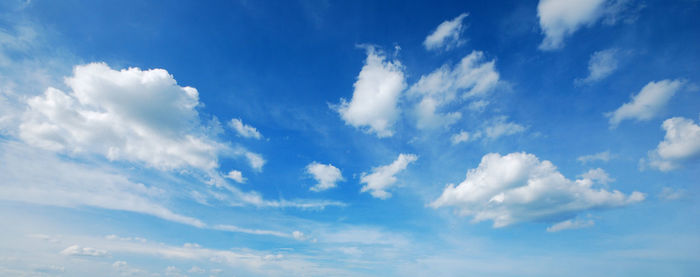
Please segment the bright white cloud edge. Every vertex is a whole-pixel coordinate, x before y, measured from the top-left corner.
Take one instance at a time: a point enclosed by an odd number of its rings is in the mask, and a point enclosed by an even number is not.
[[[373,168],[371,174],[362,173],[360,180],[360,183],[366,184],[361,188],[361,192],[369,192],[373,197],[381,199],[387,199],[393,195],[387,190],[394,186],[398,180],[396,174],[406,169],[409,164],[417,160],[419,156],[412,154],[403,154],[403,153],[398,156],[396,160],[390,164]]]
[[[463,21],[469,14],[463,13],[453,19],[442,22],[432,33],[425,38],[423,44],[427,50],[435,50],[440,48],[444,48],[448,50],[454,47],[461,45],[463,41],[459,39],[464,28]]]
[[[478,167],[468,171],[465,180],[458,185],[449,184],[438,198],[429,205],[435,208],[444,207],[454,207],[461,216],[471,216],[473,223],[491,219],[494,227],[502,227],[525,221],[550,220],[574,215],[580,212],[592,209],[620,207],[645,200],[644,194],[636,191],[626,195],[616,190],[611,191],[594,187],[595,180],[583,178],[573,181],[564,177],[550,161],[541,161],[534,155],[526,153],[511,153],[503,156],[493,153],[484,155]]]

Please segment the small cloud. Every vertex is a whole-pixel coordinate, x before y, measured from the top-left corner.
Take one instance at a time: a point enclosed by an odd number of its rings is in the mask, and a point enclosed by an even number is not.
[[[355,83],[352,98],[349,102],[343,98],[335,108],[347,125],[359,128],[364,128],[364,132],[376,134],[379,138],[390,137],[394,134],[393,127],[399,116],[400,110],[398,103],[401,93],[406,86],[403,67],[398,60],[387,61],[385,55],[371,46],[365,46],[367,57],[364,65],[359,74]]]
[[[456,134],[454,134],[451,138],[452,144],[455,145],[464,142],[468,142],[472,137],[469,133],[465,131],[461,131],[460,133]]]
[[[196,266],[194,266],[187,271],[188,273],[197,274],[202,274],[206,273],[206,270]]]
[[[656,148],[648,153],[648,161],[641,160],[640,164],[647,164],[654,168],[663,171],[669,171],[680,167],[682,164],[697,161],[700,157],[700,126],[690,119],[679,117],[674,117],[664,121],[662,127],[666,132],[664,140],[660,142]]]
[[[336,167],[330,164],[322,164],[315,161],[306,166],[306,170],[307,174],[311,175],[318,183],[309,189],[318,192],[333,188],[337,186],[337,182],[344,180],[340,170]]]
[[[244,155],[247,159],[249,163],[250,167],[258,171],[261,171],[266,161],[261,155],[256,153],[245,151]]]
[[[650,82],[642,88],[638,94],[633,96],[631,101],[623,105],[614,111],[604,114],[609,118],[610,128],[615,129],[623,120],[632,119],[639,121],[646,121],[651,119],[656,116],[669,101],[674,94],[682,88],[685,83],[685,80],[667,80],[669,79],[656,82]]]
[[[614,157],[608,152],[610,151],[606,151],[598,153],[589,155],[587,155],[581,156],[576,159],[581,163],[584,164],[597,161],[607,162]]]
[[[676,200],[680,199],[685,196],[686,192],[685,190],[681,189],[676,189],[669,187],[663,187],[661,192],[659,193],[658,197],[663,200]]]
[[[522,125],[512,122],[508,122],[506,116],[501,116],[493,119],[484,129],[484,133],[486,138],[491,139],[496,139],[503,136],[513,135],[519,133],[524,132],[527,128]]]
[[[237,170],[231,170],[225,177],[233,180],[239,183],[245,183],[247,179],[242,176],[242,172]]]
[[[618,59],[621,51],[617,49],[614,48],[598,51],[592,54],[588,63],[589,74],[586,78],[582,79],[576,79],[574,84],[581,85],[588,84],[599,81],[607,77],[613,73],[618,67],[619,62]]]
[[[589,180],[593,182],[606,185],[615,181],[615,179],[611,178],[604,170],[600,168],[595,168],[597,169],[592,169],[585,173],[578,176],[585,180]]]
[[[369,191],[374,198],[385,199],[391,197],[391,193],[387,192],[387,189],[391,187],[396,183],[397,179],[395,175],[407,168],[408,164],[415,162],[418,158],[418,156],[411,154],[400,154],[394,162],[388,165],[373,168],[371,174],[362,173],[360,183],[366,184],[361,188],[361,192],[365,192]]]
[[[459,38],[465,27],[462,21],[469,15],[466,13],[462,13],[454,19],[442,22],[432,33],[425,38],[423,44],[427,50],[436,50],[440,48],[444,48],[447,50],[459,46],[465,42]]]
[[[595,224],[593,220],[585,220],[579,219],[573,220],[569,220],[563,221],[555,224],[547,228],[547,232],[557,232],[565,230],[569,230],[587,228],[591,227]]]
[[[83,256],[100,257],[107,256],[108,252],[105,250],[100,250],[92,248],[86,247],[81,247],[78,245],[73,245],[68,247],[60,252],[61,255],[72,256]]]
[[[237,135],[245,138],[249,138],[262,139],[262,134],[255,128],[249,125],[244,124],[241,119],[240,119],[235,118],[230,121],[229,122],[229,126],[234,129],[237,133]]]

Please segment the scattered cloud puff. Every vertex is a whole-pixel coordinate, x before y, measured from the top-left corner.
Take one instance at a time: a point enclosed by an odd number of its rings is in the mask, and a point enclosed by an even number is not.
[[[615,181],[615,179],[611,178],[604,170],[600,168],[595,168],[597,169],[592,169],[583,174],[580,175],[581,178],[593,181],[593,182],[606,185],[610,183]]]
[[[621,16],[629,7],[629,0],[588,0],[584,1],[576,0],[540,0],[537,9],[539,20],[539,24],[545,37],[539,47],[540,50],[554,50],[563,47],[565,38],[571,35],[581,28],[591,26],[602,19],[605,24],[615,24]],[[633,21],[633,15],[628,15],[623,17]]]
[[[199,105],[197,89],[190,87],[180,87],[168,72],[162,69],[142,70],[136,67],[117,71],[102,63],[93,63],[74,67],[73,76],[66,78],[66,85],[72,90],[67,93],[51,86],[44,94],[30,99],[20,127],[20,137],[28,143],[47,149],[72,153],[88,152],[101,154],[111,160],[122,160],[138,162],[160,169],[176,169],[186,167],[210,170],[218,167],[217,154],[225,147],[206,136],[195,108]]]
[[[386,190],[395,185],[397,179],[395,175],[407,168],[408,164],[415,162],[418,158],[418,156],[411,154],[400,154],[396,160],[390,164],[373,168],[371,174],[362,173],[360,182],[366,184],[361,188],[361,192],[369,192],[374,198],[385,199],[391,197],[391,193]]]
[[[415,107],[415,113],[417,117],[417,127],[423,129],[450,125],[460,118],[461,114],[457,112],[442,114],[437,111],[440,107],[456,101],[474,97],[484,97],[499,84],[500,75],[495,68],[495,60],[486,61],[483,52],[473,51],[452,68],[446,64],[427,75],[422,76],[409,90],[410,95],[420,96],[421,100]],[[489,103],[479,99],[472,109],[481,109]]]
[[[423,44],[427,50],[436,50],[442,48],[444,48],[448,50],[463,44],[463,40],[459,39],[465,27],[462,21],[469,15],[466,13],[462,13],[454,19],[442,22],[431,34],[426,37]]]
[[[667,201],[677,200],[682,198],[686,195],[686,191],[682,189],[676,189],[669,187],[663,187],[661,192],[659,193],[658,197],[663,200],[669,200]]]
[[[659,143],[656,149],[649,152],[648,157],[648,164],[652,167],[662,171],[669,171],[677,168],[683,163],[697,160],[700,156],[700,126],[690,119],[679,117],[674,117],[664,121],[662,127],[666,132],[664,140]]]
[[[239,183],[244,183],[246,182],[246,178],[244,178],[241,171],[235,170],[230,170],[226,176],[226,178],[227,178],[231,179]]]
[[[66,248],[60,252],[61,255],[72,256],[82,256],[101,257],[109,255],[107,254],[109,253],[105,250],[101,250],[87,247],[81,247],[78,245],[73,245]]]
[[[193,266],[186,272],[194,274],[202,274],[206,273],[206,270],[201,268],[197,266]]]
[[[393,126],[400,114],[400,110],[397,106],[401,93],[406,87],[405,79],[401,63],[397,61],[386,61],[386,56],[371,46],[366,46],[367,58],[363,67],[358,76],[357,80],[354,84],[354,93],[349,103],[343,98],[337,109],[345,123],[357,128],[366,127],[365,132],[376,134],[379,138],[393,136]]]
[[[239,151],[245,156],[248,161],[250,166],[257,171],[262,171],[262,169],[266,161],[262,156],[262,155],[248,151],[244,149],[241,149],[237,151]]]
[[[519,124],[508,121],[506,116],[500,116],[495,118],[489,123],[485,127],[483,133],[485,137],[492,140],[504,136],[512,135],[524,132],[527,128]]]
[[[623,206],[644,200],[645,195],[636,191],[627,196],[617,190],[609,191],[592,187],[595,181],[588,179],[570,180],[564,177],[551,162],[539,160],[535,155],[526,153],[511,153],[504,156],[491,152],[483,157],[478,167],[468,171],[465,180],[457,186],[450,184],[445,188],[441,196],[429,205],[435,208],[452,206],[456,208],[460,215],[473,217],[473,223],[492,219],[494,227],[502,227],[525,221],[535,221],[571,217],[580,212],[588,210]]]
[[[240,119],[233,118],[229,123],[229,126],[234,129],[237,133],[237,135],[245,138],[249,138],[262,139],[262,134],[255,128],[249,125],[244,124]]]
[[[125,261],[116,261],[112,264],[112,268],[120,274],[120,275],[124,276],[145,275],[149,273],[145,271],[144,270],[133,267],[130,265]]]
[[[451,140],[452,144],[454,145],[465,142],[474,141],[479,139],[488,140],[494,140],[504,136],[514,135],[525,131],[528,128],[517,123],[509,122],[507,116],[498,116],[486,122],[482,127],[482,129],[471,133],[465,131],[452,135]]]
[[[453,145],[455,145],[463,142],[467,142],[474,138],[474,136],[470,136],[470,133],[469,133],[465,131],[461,131],[460,133],[455,134],[451,137],[451,141]]]
[[[588,155],[581,156],[576,159],[581,163],[584,164],[597,161],[608,162],[611,158],[612,160],[612,156],[609,151],[605,151],[599,153]]]
[[[577,229],[588,228],[594,226],[595,222],[593,220],[587,219],[589,220],[577,219],[570,219],[555,224],[547,228],[547,232],[560,232],[558,231]]]
[[[586,78],[580,79],[576,79],[575,83],[580,85],[583,84],[588,84],[599,81],[607,77],[613,73],[618,67],[618,55],[620,54],[620,50],[614,48],[598,51],[592,54],[588,63],[589,74]]]
[[[314,161],[306,166],[306,172],[312,176],[318,183],[309,189],[309,190],[318,192],[333,188],[337,186],[337,182],[344,180],[340,170],[334,166],[330,164],[325,165]]]
[[[650,82],[642,88],[640,92],[632,97],[632,101],[624,104],[614,111],[606,114],[609,118],[610,128],[616,128],[622,120],[633,119],[637,121],[644,121],[649,120],[658,114],[676,92],[680,90],[685,83],[683,80],[667,80],[669,79],[656,82]]]

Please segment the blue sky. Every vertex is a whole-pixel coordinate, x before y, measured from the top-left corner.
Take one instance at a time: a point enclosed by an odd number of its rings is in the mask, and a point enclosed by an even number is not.
[[[698,1],[585,0],[495,1],[280,1],[275,3],[258,1],[31,1],[0,3],[0,218],[0,275],[17,276],[693,276],[700,272],[700,193],[700,30]]]

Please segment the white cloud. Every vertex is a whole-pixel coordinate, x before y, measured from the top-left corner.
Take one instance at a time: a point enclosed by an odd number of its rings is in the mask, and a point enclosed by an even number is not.
[[[202,274],[206,273],[206,270],[196,266],[192,266],[187,272],[189,273],[196,274]]]
[[[369,191],[372,196],[376,198],[385,199],[391,197],[391,193],[385,191],[396,184],[397,179],[394,175],[405,169],[411,163],[417,160],[418,156],[411,154],[400,154],[396,160],[390,164],[373,168],[371,174],[362,173],[360,182],[366,184],[361,188],[361,192],[365,192]]]
[[[475,139],[475,136],[470,136],[470,134],[469,133],[465,131],[461,131],[460,133],[454,134],[451,138],[452,144],[455,145],[463,142],[467,142],[471,139]]]
[[[499,74],[495,69],[495,60],[485,61],[483,52],[473,51],[453,67],[445,65],[427,75],[422,76],[410,89],[410,93],[421,97],[420,101],[415,108],[415,112],[418,119],[417,128],[434,128],[440,126],[449,126],[462,116],[459,112],[444,114],[438,113],[439,108],[452,102],[469,98],[485,96],[499,84]],[[475,104],[475,109],[483,108],[487,103],[480,100]]]
[[[571,219],[570,219],[555,224],[547,228],[547,232],[557,232],[565,230],[579,229],[591,227],[595,224],[593,220]]]
[[[397,104],[402,92],[406,87],[404,74],[402,70],[402,64],[398,61],[385,61],[385,56],[370,46],[366,46],[367,58],[354,86],[353,96],[349,103],[343,98],[337,109],[345,123],[357,128],[366,127],[365,132],[374,133],[379,137],[389,137],[393,135],[393,126],[400,114],[400,110]]]
[[[116,235],[112,234],[110,235],[105,236],[105,239],[109,240],[128,241],[134,241],[144,243],[148,242],[147,241],[145,238],[137,237],[120,237]]]
[[[616,110],[605,115],[610,118],[609,121],[611,128],[616,128],[621,121],[628,119],[634,119],[638,121],[643,121],[651,119],[658,114],[676,92],[681,89],[685,82],[682,80],[667,80],[656,82],[650,82],[642,88],[638,94],[632,97],[632,101],[624,104]]]
[[[334,166],[330,164],[326,165],[314,161],[306,166],[306,172],[312,176],[318,183],[309,189],[317,192],[322,191],[336,187],[336,183],[340,181],[344,180],[340,170]]]
[[[490,121],[484,128],[483,132],[486,138],[491,139],[496,139],[503,136],[513,135],[519,133],[526,131],[526,127],[516,123],[508,122],[506,116],[499,116]]]
[[[149,273],[145,271],[144,270],[133,267],[130,265],[125,261],[116,261],[112,264],[112,268],[117,271],[120,275],[124,276],[145,275]]]
[[[583,174],[580,175],[581,178],[590,180],[597,183],[606,185],[615,181],[615,179],[611,178],[604,170],[600,168],[595,168],[597,169],[592,169]]]
[[[601,19],[607,24],[615,24],[620,14],[628,8],[628,0],[540,0],[537,8],[540,27],[545,36],[539,47],[542,50],[552,50],[561,48],[564,44],[564,39],[574,33],[579,29],[585,26],[591,26]]]
[[[66,248],[60,252],[61,255],[72,256],[85,256],[100,257],[107,256],[108,252],[104,250],[102,250],[86,247],[81,247],[78,245],[73,245]]]
[[[277,231],[269,230],[252,229],[244,228],[232,225],[217,225],[212,228],[216,230],[243,233],[258,235],[267,235],[288,238],[292,237],[292,234]]]
[[[582,79],[576,79],[575,82],[577,84],[586,84],[591,83],[602,80],[612,74],[618,67],[618,57],[620,54],[620,50],[613,48],[595,52],[591,56],[588,65],[589,74],[586,78]]]
[[[465,13],[462,13],[454,19],[442,22],[430,35],[428,35],[423,43],[427,50],[435,50],[443,47],[448,50],[454,47],[461,45],[464,42],[459,38],[464,28],[462,21],[469,15]]]
[[[495,227],[502,227],[519,222],[528,221],[550,220],[565,217],[570,217],[584,210],[618,207],[641,201],[645,198],[644,194],[635,191],[628,196],[616,190],[612,191],[594,188],[592,179],[570,180],[564,177],[551,162],[539,160],[535,155],[524,153],[513,153],[503,156],[492,152],[483,157],[478,167],[468,171],[465,181],[456,186],[452,184],[447,185],[440,197],[430,204],[433,208],[453,206],[462,216],[472,216],[474,223],[490,219]]]
[[[292,237],[297,240],[304,240],[306,237],[304,233],[297,230],[292,232]]]
[[[239,183],[244,183],[246,182],[246,178],[244,178],[241,171],[235,170],[230,170],[226,176],[226,178],[227,178],[231,179]]]
[[[44,94],[30,99],[20,127],[20,137],[29,143],[43,148],[71,153],[87,152],[100,154],[112,160],[123,160],[133,162],[142,162],[149,166],[161,169],[174,169],[188,167],[210,170],[218,167],[217,154],[225,147],[206,136],[195,108],[199,103],[197,90],[191,87],[180,87],[169,73],[162,69],[143,70],[132,68],[117,71],[102,63],[93,63],[75,67],[71,77],[66,78],[66,85],[72,90],[67,93],[51,86]]]
[[[239,136],[246,138],[250,138],[261,139],[262,137],[261,133],[255,128],[249,125],[244,124],[240,119],[236,119],[234,118],[229,122],[229,126],[235,130]]]
[[[262,168],[266,162],[266,160],[259,154],[247,151],[248,150],[242,150],[245,152],[243,152],[249,163],[252,168],[258,171],[262,171]]]
[[[459,112],[454,112],[443,114],[436,111],[442,103],[431,97],[424,97],[415,107],[415,114],[417,118],[417,126],[419,129],[434,128],[442,126],[443,127],[449,126],[457,122],[463,115]]]
[[[662,127],[666,132],[664,140],[659,143],[656,149],[649,152],[649,165],[662,171],[667,171],[675,169],[685,162],[697,160],[700,156],[700,126],[690,119],[679,117],[674,117],[664,121]]]
[[[3,165],[0,169],[0,176],[4,176],[0,182],[0,199],[45,205],[68,207],[88,206],[107,209],[127,211],[147,214],[171,221],[198,227],[205,227],[204,223],[197,219],[176,213],[159,203],[158,199],[165,197],[163,189],[134,182],[123,176],[113,172],[115,170],[81,164],[69,161],[63,161],[54,155],[38,149],[32,149],[20,143],[5,142],[0,144],[0,161]]]
[[[667,200],[676,200],[680,199],[684,197],[686,193],[686,191],[682,189],[676,189],[669,187],[663,187],[661,192],[660,192],[658,196],[660,199]]]
[[[608,162],[612,157],[612,156],[609,151],[605,151],[599,153],[588,155],[581,156],[577,158],[578,161],[584,164],[591,162],[597,161]]]

